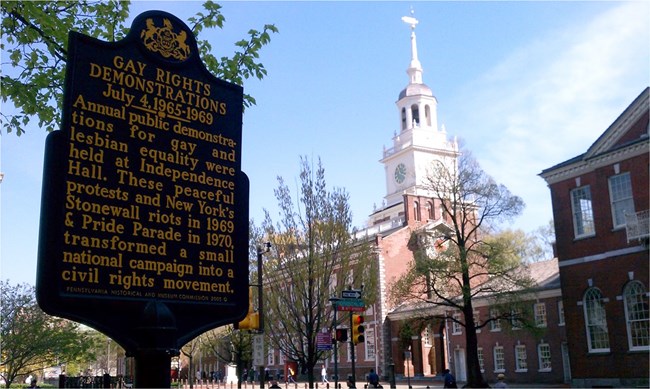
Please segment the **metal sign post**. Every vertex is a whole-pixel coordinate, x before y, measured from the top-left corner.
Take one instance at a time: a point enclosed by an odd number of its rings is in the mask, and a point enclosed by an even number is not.
[[[338,310],[346,311],[350,312],[349,324],[350,331],[352,331],[353,325],[353,316],[352,312],[361,312],[365,311],[365,305],[361,298],[362,294],[361,290],[348,289],[341,292],[342,297],[338,304]],[[349,339],[350,344],[351,354],[352,383],[356,386],[355,350],[356,346],[352,335]]]

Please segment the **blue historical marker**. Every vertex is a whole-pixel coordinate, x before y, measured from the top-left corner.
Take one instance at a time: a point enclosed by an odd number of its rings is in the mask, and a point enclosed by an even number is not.
[[[37,272],[37,300],[44,311],[89,325],[111,337],[136,358],[136,386],[141,387],[169,387],[169,360],[186,342],[210,328],[238,321],[246,315],[248,304],[248,179],[241,169],[243,88],[213,77],[202,64],[193,32],[174,15],[154,10],[136,17],[125,40],[109,43],[70,31],[61,129],[48,135],[46,146]]]

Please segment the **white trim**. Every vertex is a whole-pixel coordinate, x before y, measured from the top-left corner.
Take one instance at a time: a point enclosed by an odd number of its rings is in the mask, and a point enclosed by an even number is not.
[[[596,169],[639,156],[647,154],[649,142],[646,140],[593,158],[588,158],[569,165],[558,168],[539,175],[550,185],[560,182],[569,178],[588,173]]]
[[[629,247],[621,249],[609,251],[588,256],[576,258],[568,260],[562,260],[558,261],[558,265],[560,268],[563,267],[608,259],[619,256],[627,255],[648,250],[641,245],[637,246]]]
[[[646,351],[650,350],[650,345],[640,346],[634,346],[633,344],[632,331],[630,325],[630,318],[629,307],[625,298],[628,291],[632,284],[636,284],[641,285],[642,289],[647,289],[644,283],[638,280],[632,280],[631,282],[627,283],[623,291],[623,295],[619,297],[623,300],[626,326],[626,330],[628,342],[628,351]]]

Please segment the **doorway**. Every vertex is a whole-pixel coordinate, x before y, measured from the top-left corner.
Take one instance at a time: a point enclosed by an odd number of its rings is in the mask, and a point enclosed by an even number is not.
[[[459,348],[454,350],[454,367],[455,371],[451,372],[455,375],[457,381],[467,382],[466,368],[465,355],[465,350]]]

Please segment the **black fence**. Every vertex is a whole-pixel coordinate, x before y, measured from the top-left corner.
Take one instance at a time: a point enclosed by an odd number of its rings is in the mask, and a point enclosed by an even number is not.
[[[133,383],[129,380],[126,380],[122,377],[113,377],[107,374],[100,376],[71,376],[61,375],[59,378],[58,388],[85,388],[89,389],[104,388],[108,389],[113,388],[131,388]]]

